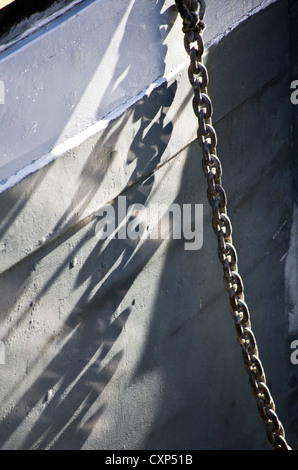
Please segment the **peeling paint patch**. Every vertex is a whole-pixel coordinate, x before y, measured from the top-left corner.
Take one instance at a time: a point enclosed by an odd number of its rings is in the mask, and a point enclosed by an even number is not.
[[[297,258],[298,238],[298,208],[295,204],[293,214],[293,222],[292,226],[291,233],[290,245],[286,260],[285,267],[286,298],[286,308],[288,316],[289,322],[289,335],[296,335],[298,332],[298,288],[297,290],[298,282],[298,262]]]

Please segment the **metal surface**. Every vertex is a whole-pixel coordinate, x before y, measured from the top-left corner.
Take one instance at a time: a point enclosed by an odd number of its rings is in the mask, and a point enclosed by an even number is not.
[[[208,73],[202,61],[204,46],[202,35],[205,25],[203,21],[205,12],[205,0],[175,0],[177,8],[183,20],[184,43],[186,51],[190,57],[189,76],[190,82],[194,90],[193,107],[198,120],[198,140],[203,152],[202,167],[208,183],[207,197],[212,208],[213,218],[213,228],[218,240],[218,256],[223,267],[225,287],[229,295],[231,312],[235,323],[237,338],[241,348],[245,366],[260,415],[265,423],[268,439],[275,450],[292,450],[286,441],[284,428],[277,415],[274,401],[267,385],[264,370],[259,355],[256,340],[251,328],[250,315],[248,307],[245,301],[243,281],[238,271],[237,253],[232,241],[232,228],[230,220],[227,214],[227,197],[221,181],[222,171],[216,148],[217,142],[217,135],[212,123],[212,103],[207,91],[208,81]]]

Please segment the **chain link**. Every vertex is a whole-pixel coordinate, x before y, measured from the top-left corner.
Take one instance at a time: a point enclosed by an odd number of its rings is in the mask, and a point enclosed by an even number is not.
[[[184,43],[186,52],[190,57],[190,64],[188,72],[189,79],[194,91],[193,106],[194,112],[198,119],[198,141],[202,149],[203,156],[202,167],[208,183],[207,196],[212,209],[213,218],[212,222],[213,228],[218,240],[218,256],[224,272],[224,285],[229,295],[231,312],[235,323],[237,338],[241,348],[245,367],[248,374],[251,387],[256,400],[259,413],[265,423],[268,439],[275,450],[291,450],[286,440],[284,429],[276,413],[274,401],[267,385],[264,370],[259,355],[256,340],[251,328],[250,315],[248,307],[245,301],[243,282],[238,270],[237,253],[232,241],[232,225],[227,213],[227,200],[225,191],[222,185],[222,172],[221,163],[217,155],[217,135],[212,123],[212,103],[208,94],[208,72],[202,61],[204,46],[202,35],[205,25],[203,21],[205,12],[205,0],[175,0],[177,8],[183,20]]]

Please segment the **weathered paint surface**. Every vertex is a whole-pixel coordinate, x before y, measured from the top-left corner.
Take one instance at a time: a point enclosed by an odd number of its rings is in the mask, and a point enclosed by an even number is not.
[[[293,221],[291,233],[291,240],[289,250],[286,255],[287,256],[286,263],[286,267],[285,271],[286,281],[287,305],[289,317],[289,333],[294,337],[298,335],[298,292],[297,288],[298,284],[297,256],[298,250],[297,242],[298,238],[298,209],[295,203],[293,214]]]
[[[130,107],[63,154],[0,195],[0,251],[1,255],[0,296],[0,336],[5,348],[5,365],[0,365],[0,448],[5,449],[270,449],[249,387],[224,290],[206,195],[206,182],[201,170],[201,155],[195,140],[196,124],[191,108],[191,97],[181,44],[180,24],[167,2],[148,2],[153,9],[146,11],[151,49],[147,51],[146,59],[133,67],[144,81],[137,90],[128,79],[131,71],[119,82],[130,87],[126,100],[147,89]],[[289,265],[293,260],[294,153],[291,129],[294,111],[290,101],[290,62],[288,2],[210,2],[207,62],[219,141],[218,149],[223,163],[223,181],[227,191],[229,210],[253,324],[270,386],[292,447],[298,441],[296,396],[298,372],[290,361],[288,295]],[[97,209],[110,202],[116,205],[120,195],[126,195],[130,204],[204,204],[204,246],[195,252],[185,251],[184,240],[123,240],[99,241],[95,235]],[[68,121],[69,137],[76,137],[86,124],[96,124],[91,103],[89,108],[80,101],[83,121]],[[166,39],[161,33],[153,35],[150,14],[160,16],[164,7],[174,22]],[[125,24],[133,26],[138,18],[140,2],[117,2],[128,16],[120,15]],[[87,72],[79,94],[87,96],[95,84]],[[110,111],[118,109],[117,99],[109,87]],[[120,42],[131,45],[128,26]],[[155,63],[148,78],[145,73],[151,60]],[[107,4],[99,1],[90,3],[89,8]],[[77,14],[78,21],[82,20],[83,11]],[[97,54],[97,46],[88,52]]]
[[[176,21],[176,11],[172,0],[86,0],[64,15],[1,54],[0,63],[0,77],[6,88],[6,106],[0,106],[0,181],[6,180],[35,160],[39,159],[61,144],[85,130],[145,90],[160,77],[166,76],[186,59],[182,41],[176,39],[181,36],[181,24]],[[226,2],[209,2],[207,19],[211,25],[206,36],[206,41],[215,40],[260,5],[260,0],[231,2],[227,8]],[[25,172],[33,171],[29,166]]]

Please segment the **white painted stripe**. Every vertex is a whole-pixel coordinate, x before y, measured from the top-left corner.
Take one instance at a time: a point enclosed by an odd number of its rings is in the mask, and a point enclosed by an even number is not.
[[[146,96],[150,96],[150,94],[164,83],[172,81],[176,75],[186,67],[188,66],[188,60],[178,66],[165,76],[161,77],[136,96],[132,98],[109,114],[104,118],[100,120],[75,136],[70,138],[63,143],[58,145],[49,152],[37,160],[34,161],[5,180],[0,183],[0,194],[8,189],[12,187],[31,174],[43,168],[67,152],[78,147],[88,139],[106,129],[111,122],[122,115],[135,104]]]

